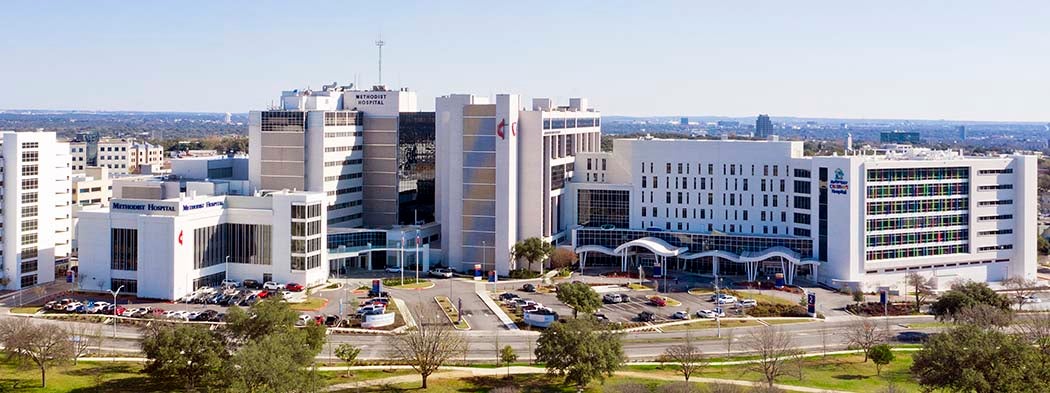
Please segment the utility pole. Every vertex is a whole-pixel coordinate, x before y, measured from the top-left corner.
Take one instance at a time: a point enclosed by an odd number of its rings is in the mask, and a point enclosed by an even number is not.
[[[121,285],[116,291],[110,290],[108,291],[112,294],[113,298],[114,311],[113,312],[114,319],[113,324],[113,338],[116,339],[116,334],[118,319],[116,318],[117,306],[117,297],[119,293],[123,288],[125,286]]]

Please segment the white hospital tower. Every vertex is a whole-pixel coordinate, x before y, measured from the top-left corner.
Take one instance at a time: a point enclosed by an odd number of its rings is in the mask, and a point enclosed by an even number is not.
[[[249,155],[173,160],[171,173],[113,181],[112,201],[80,212],[75,232],[69,229],[70,147],[54,141],[54,133],[3,133],[2,277],[11,279],[5,290],[52,281],[54,265],[68,259],[70,233],[77,233],[80,289],[104,291],[121,287],[146,298],[174,299],[202,285],[216,285],[225,278],[318,284],[354,269],[379,269],[396,264],[414,265],[416,243],[422,270],[435,263],[469,272],[476,265],[503,275],[518,267],[509,254],[515,242],[534,236],[577,251],[585,268],[601,266],[634,272],[639,266],[765,280],[782,273],[785,281],[867,289],[900,285],[912,270],[936,280],[939,290],[960,279],[994,283],[1013,276],[1036,277],[1037,158],[1023,155],[969,157],[958,152],[899,146],[848,151],[843,155],[805,157],[802,142],[777,140],[667,140],[648,137],[614,140],[611,151],[601,151],[601,114],[584,99],[572,98],[566,104],[502,93],[493,97],[453,94],[436,98],[434,112],[419,112],[415,92],[378,86],[365,90],[333,84],[320,88],[284,91],[277,106],[249,114]]]
[[[798,277],[836,287],[899,286],[911,270],[935,279],[942,290],[958,278],[992,283],[1013,276],[1036,277],[1036,157],[1028,156],[967,157],[956,152],[904,147],[839,156],[804,157],[802,141],[780,141],[774,136],[765,141],[707,140],[616,139],[611,152],[600,152],[600,115],[581,99],[572,99],[569,106],[555,107],[547,99],[537,99],[527,108],[516,95],[497,95],[494,103],[468,94],[437,98],[438,214],[445,257],[461,270],[480,263],[503,274],[515,267],[508,250],[517,241],[534,235],[577,250],[585,266],[607,265],[629,270],[661,263],[672,271],[739,275],[755,281],[781,273],[790,284]]]

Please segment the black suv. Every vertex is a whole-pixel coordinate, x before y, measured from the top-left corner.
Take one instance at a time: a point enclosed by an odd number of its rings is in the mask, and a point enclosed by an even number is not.
[[[651,322],[655,321],[655,314],[651,312],[647,311],[642,311],[644,312],[639,313],[637,317],[637,319],[641,322]]]

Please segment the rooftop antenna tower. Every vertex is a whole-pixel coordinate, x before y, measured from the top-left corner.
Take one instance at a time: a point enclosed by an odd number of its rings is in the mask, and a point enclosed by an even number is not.
[[[378,49],[379,55],[378,61],[379,69],[379,84],[382,85],[382,47],[386,44],[382,39],[380,34],[379,39],[375,43]]]

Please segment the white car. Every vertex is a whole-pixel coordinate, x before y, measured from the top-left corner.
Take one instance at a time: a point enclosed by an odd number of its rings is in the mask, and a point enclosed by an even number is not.
[[[109,303],[108,302],[98,301],[100,302],[96,302],[92,305],[85,308],[88,313],[96,313],[100,312],[105,309],[105,307],[109,305]]]
[[[194,312],[189,312],[185,317],[186,320],[194,320],[199,316],[201,315],[201,312],[197,311],[192,311]]]
[[[672,320],[673,319],[689,319],[690,317],[688,313],[684,311],[678,311],[671,315]]]
[[[397,273],[402,271],[401,268],[402,267],[395,266],[391,266],[393,267],[388,267],[384,270],[387,272]]]
[[[238,281],[226,279],[227,280],[223,280],[220,286],[224,288],[237,288],[241,285]]]
[[[314,318],[309,315],[305,314],[300,314],[296,322],[296,326],[304,326],[310,321]]]
[[[723,313],[717,313],[713,310],[700,310],[696,312],[697,317],[704,318],[708,318],[725,317],[724,311]]]
[[[757,301],[754,299],[741,299],[736,303],[737,307],[744,308],[749,307],[753,307],[757,306]]]
[[[73,312],[79,307],[83,305],[81,302],[72,302],[66,306],[64,310],[67,312]]]
[[[734,296],[731,295],[719,294],[714,300],[716,304],[729,304],[736,303],[738,299]]]
[[[283,288],[283,286],[279,283],[272,281],[268,281],[263,284],[263,289],[268,290],[279,290]]]
[[[1027,295],[1022,297],[1021,298],[1021,302],[1024,303],[1041,303],[1042,299],[1034,295]]]

